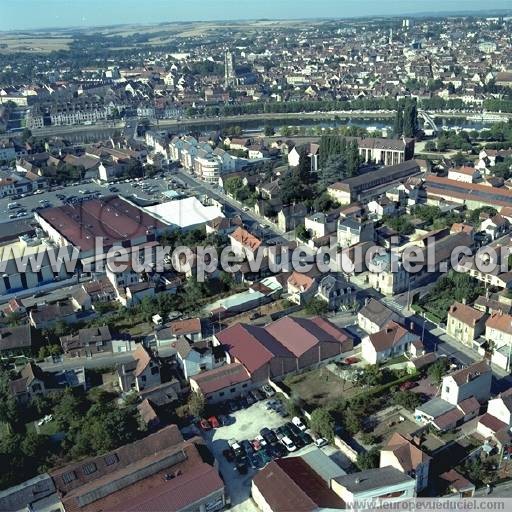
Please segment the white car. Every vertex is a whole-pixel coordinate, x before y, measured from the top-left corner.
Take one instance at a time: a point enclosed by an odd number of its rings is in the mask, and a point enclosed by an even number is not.
[[[296,450],[296,446],[294,444],[291,440],[291,439],[286,436],[281,439],[282,444],[286,447],[286,449],[290,452],[292,452]]]
[[[315,441],[315,445],[320,448],[321,447],[326,446],[328,443],[327,439],[323,438],[317,438]]]
[[[293,417],[292,419],[292,423],[301,431],[304,432],[308,429],[307,428],[304,424],[299,417]]]

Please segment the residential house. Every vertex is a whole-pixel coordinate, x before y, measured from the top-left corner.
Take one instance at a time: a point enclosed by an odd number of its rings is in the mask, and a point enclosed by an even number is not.
[[[161,384],[160,367],[158,361],[154,359],[150,351],[141,344],[139,344],[132,354],[133,360],[127,363],[123,363],[119,365],[117,370],[120,389],[126,393],[134,389],[139,392],[145,388],[149,388]]]
[[[364,360],[371,364],[377,364],[385,361],[391,358],[403,355],[410,351],[412,344],[420,342],[418,337],[394,321],[389,321],[382,330],[364,337],[362,341],[362,347],[361,354]]]
[[[512,346],[512,316],[508,314],[504,314],[500,311],[492,314],[487,320],[485,326],[485,337],[492,345],[493,352],[491,361],[495,364],[506,370],[510,369]]]
[[[339,220],[337,230],[337,237],[338,245],[342,248],[347,248],[362,242],[373,241],[375,236],[375,230],[373,221],[358,217],[359,218],[347,217]]]
[[[343,304],[348,304],[352,301],[356,301],[355,289],[343,276],[336,276],[329,274],[322,278],[319,282],[316,296],[326,302],[330,311],[338,311]]]
[[[171,342],[177,340],[181,337],[185,338],[189,341],[194,343],[203,340],[203,323],[200,318],[199,317],[182,320],[177,320],[173,321],[168,325],[169,333],[168,338]]]
[[[9,358],[21,355],[32,356],[37,349],[37,345],[33,330],[30,325],[26,324],[18,326],[0,328],[0,358]]]
[[[19,374],[19,377],[9,382],[10,392],[19,403],[26,404],[35,398],[45,396],[47,392],[49,378],[37,364],[30,362],[23,367]]]
[[[192,377],[202,372],[214,369],[224,364],[225,360],[225,356],[221,347],[212,347],[211,344],[205,341],[192,343],[183,338],[179,340],[175,343],[175,348],[177,352],[177,361],[184,375],[185,379],[189,380]]]
[[[241,227],[238,227],[233,233],[229,235],[232,250],[235,254],[240,256],[244,256],[248,253],[255,255],[260,247],[264,249],[263,241],[248,231]]]
[[[315,295],[318,289],[318,278],[307,274],[294,271],[289,277],[287,281],[287,287],[290,301],[299,305],[303,305],[309,302]]]
[[[486,233],[491,236],[492,240],[495,240],[507,234],[510,230],[511,223],[508,219],[499,214],[497,214],[485,220],[481,224],[480,229]]]
[[[59,341],[66,357],[85,357],[90,358],[99,355],[104,355],[107,353],[113,353],[113,338],[108,325],[104,326],[80,329],[77,334],[62,336]]]
[[[304,220],[305,228],[313,239],[322,238],[331,234],[336,233],[337,225],[337,221],[339,217],[339,211],[336,211],[329,213],[318,212],[308,216]]]
[[[279,210],[277,216],[277,223],[278,227],[281,231],[286,232],[294,230],[301,225],[303,225],[307,213],[307,209],[305,205],[301,203],[302,204],[295,204],[282,206]]]
[[[449,169],[448,174],[448,179],[468,183],[478,183],[481,179],[481,175],[479,170],[473,167],[463,166],[462,167],[454,168]]]
[[[190,386],[192,391],[201,393],[205,398],[208,403],[215,403],[238,397],[251,389],[253,384],[250,374],[242,363],[233,362],[214,369],[208,370],[189,377]]]
[[[410,439],[395,431],[389,439],[385,447],[381,449],[380,456],[380,468],[391,466],[410,476],[416,480],[416,492],[420,492],[428,486],[431,457],[425,453]]]
[[[400,322],[402,318],[380,301],[371,298],[358,313],[358,318],[357,322],[360,328],[366,332],[372,334],[382,330],[389,321]]]
[[[447,333],[465,345],[472,347],[474,341],[484,333],[487,316],[485,312],[480,311],[464,304],[456,302],[450,308],[448,312],[447,323]]]
[[[456,405],[473,396],[481,403],[486,402],[490,395],[492,377],[492,373],[489,364],[485,359],[469,366],[445,376],[443,378],[441,394],[441,398],[451,404]]]
[[[500,394],[495,398],[489,400],[486,413],[481,416],[477,425],[477,432],[486,439],[493,436],[499,432],[508,430],[512,425],[512,388]]]

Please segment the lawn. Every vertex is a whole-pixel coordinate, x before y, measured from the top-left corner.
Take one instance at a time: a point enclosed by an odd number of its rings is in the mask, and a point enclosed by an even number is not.
[[[284,382],[290,389],[292,394],[298,396],[308,404],[315,407],[327,405],[338,399],[343,398],[348,399],[360,392],[361,388],[340,378],[333,373],[326,367],[291,376],[286,378]]]

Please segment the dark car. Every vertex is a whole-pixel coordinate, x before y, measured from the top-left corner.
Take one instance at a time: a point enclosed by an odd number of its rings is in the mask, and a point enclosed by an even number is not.
[[[279,444],[269,445],[268,449],[273,458],[279,458],[283,457],[287,454],[287,450],[286,449],[282,444],[278,443]]]
[[[264,399],[265,397],[266,396],[257,389],[251,391],[252,395],[254,396],[257,401],[260,401]]]
[[[278,443],[278,440],[276,435],[273,431],[268,428],[264,428],[260,430],[260,434],[268,444],[274,444]]]
[[[299,436],[301,438],[305,445],[308,445],[313,443],[313,439],[312,438],[309,434],[305,432],[301,432]]]
[[[251,443],[248,440],[244,440],[240,442],[240,445],[246,454],[252,454],[254,451],[254,449]]]
[[[234,451],[232,448],[228,448],[222,451],[223,455],[228,462],[232,462],[235,460],[236,456]]]
[[[241,460],[237,461],[236,466],[235,465],[237,472],[238,470],[239,474],[243,475],[247,474],[248,470],[248,465],[245,459],[243,460]]]
[[[292,435],[288,436],[296,447],[298,449],[299,449],[305,446],[306,444],[303,439],[299,436],[294,434],[290,434]]]
[[[291,422],[288,422],[284,425],[295,435],[299,435],[301,434],[301,430],[295,425]]]

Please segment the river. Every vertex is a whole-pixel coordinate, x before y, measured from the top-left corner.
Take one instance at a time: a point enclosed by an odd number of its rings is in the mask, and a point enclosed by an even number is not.
[[[163,123],[152,127],[157,130],[166,130],[171,133],[182,134],[194,133],[203,134],[219,130],[225,127],[239,125],[247,134],[263,132],[265,125],[271,125],[277,133],[284,127],[302,127],[307,129],[316,127],[327,128],[346,126],[357,126],[369,129],[386,130],[391,131],[393,123],[392,117],[365,117],[339,118],[333,115],[331,117],[322,119],[303,117],[268,120],[259,119],[253,120],[237,119],[230,118],[229,122],[211,119],[203,122],[191,121],[174,122],[170,127]],[[108,138],[116,132],[123,132],[120,128],[81,127],[74,129],[70,127],[63,128],[61,132],[57,129],[50,134],[39,135],[44,137],[57,136],[73,142],[82,143],[90,143]],[[471,130],[480,130],[494,123],[488,122],[468,120],[461,117],[437,117],[436,122],[439,127],[452,128],[456,127]]]

